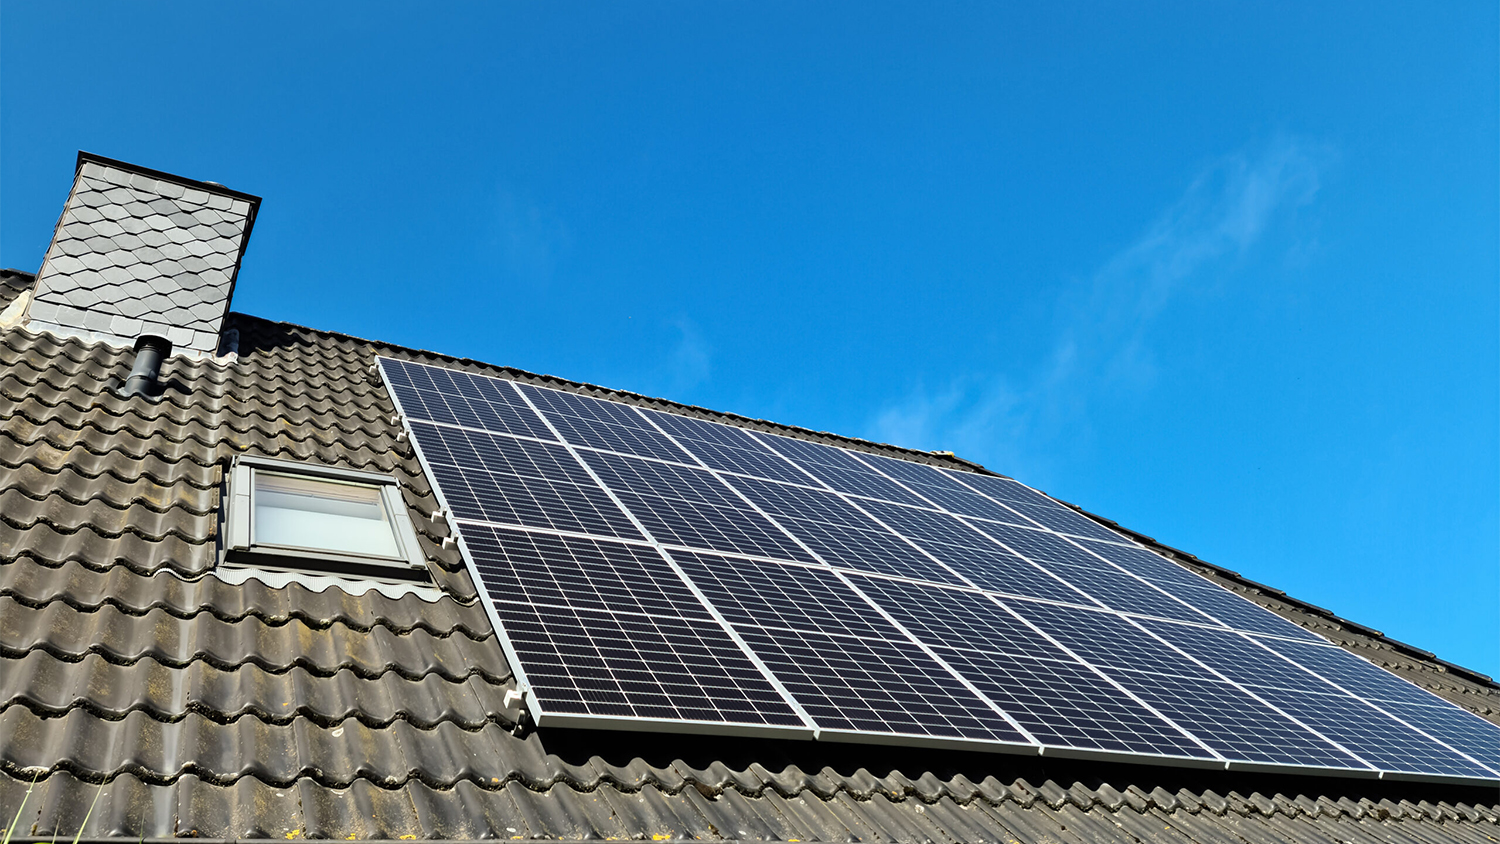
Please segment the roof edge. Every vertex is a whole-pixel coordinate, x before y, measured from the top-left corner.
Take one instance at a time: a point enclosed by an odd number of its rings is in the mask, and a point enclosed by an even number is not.
[[[94,163],[104,166],[135,172],[153,178],[168,181],[183,186],[247,201],[252,207],[250,216],[253,220],[256,210],[262,201],[262,197],[229,188],[217,183],[191,179],[183,176],[80,150],[75,163],[75,173],[86,163]]]

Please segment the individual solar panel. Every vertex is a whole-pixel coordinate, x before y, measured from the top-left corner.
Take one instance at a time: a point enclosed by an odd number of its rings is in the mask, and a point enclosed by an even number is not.
[[[1372,767],[1342,751],[1328,741],[1229,684],[1215,680],[1151,674],[1125,670],[1110,673],[1114,679],[1154,709],[1194,735],[1214,750],[1229,759],[1270,764],[1367,770]]]
[[[931,657],[906,642],[764,628],[748,628],[740,634],[823,730],[998,742],[1026,743],[1025,737]]]
[[[1484,777],[1491,775],[1488,770],[1433,740],[1411,730],[1367,704],[1347,695],[1332,695],[1274,689],[1256,690],[1257,695],[1316,731],[1382,770],[1400,772],[1446,774],[1456,776]]]
[[[1204,613],[1233,628],[1249,632],[1319,642],[1323,641],[1317,635],[1286,620],[1238,595],[1218,587],[1203,588],[1185,588],[1174,590],[1174,594]]]
[[[800,727],[802,720],[718,624],[656,616],[625,615],[568,608],[541,607],[501,602],[495,606],[502,625],[526,672],[527,681],[552,714],[786,727]]]
[[[581,446],[691,464],[693,459],[631,407],[617,403],[529,385],[518,385],[528,399],[541,409],[567,442]]]
[[[582,452],[582,457],[657,541],[680,546],[812,562],[812,557],[783,532],[730,491],[719,478],[703,470],[601,452]]]
[[[642,534],[573,456],[561,445],[412,421],[413,434],[421,438],[430,466],[456,517],[493,523],[516,525],[623,538],[644,539]]]
[[[1012,480],[934,467],[439,367],[381,359],[380,368],[466,552],[493,620],[514,660],[533,712],[551,723],[607,726],[612,718],[709,725],[723,730],[899,738],[1199,759],[1458,778],[1500,780],[1500,730]]]
[[[1013,502],[1006,505],[1032,521],[1055,532],[1081,537],[1118,542],[1127,542],[1124,537],[1073,510],[1060,507]]]
[[[1149,582],[1164,588],[1218,588],[1211,581],[1143,548],[1084,540],[1078,543],[1081,547],[1126,571]]]
[[[953,473],[961,483],[989,497],[1008,504],[1013,503],[1057,507],[1062,506],[1046,496],[1016,481],[1006,478],[968,473]]]
[[[1252,687],[1264,687],[1337,693],[1338,689],[1310,672],[1258,644],[1257,638],[1237,632],[1145,619],[1138,623],[1195,659],[1232,681]]]
[[[789,565],[738,560],[721,556],[677,554],[683,569],[724,614],[748,645],[824,730],[857,731],[989,741],[1025,742],[1025,737],[893,625],[872,610],[859,594],[832,573]]]
[[[1004,655],[942,647],[936,649],[940,657],[1018,720],[1021,725],[1044,744],[1059,747],[1204,758],[1210,758],[1212,754],[1175,727],[1078,662]]]
[[[763,726],[799,726],[802,720],[655,549],[611,541],[548,535],[477,525],[463,525],[465,542],[480,582],[491,600],[509,646],[519,658],[529,684],[551,714],[660,719]]]
[[[679,551],[672,556],[730,624],[809,631],[850,636],[886,636],[890,634],[889,625],[875,618],[867,604],[841,582],[833,573],[823,569],[733,558],[717,555]]]
[[[1371,701],[1388,701],[1427,705],[1435,704],[1440,699],[1411,683],[1401,679],[1348,652],[1336,647],[1303,643],[1257,636],[1258,642],[1352,694]]]
[[[1208,678],[1212,676],[1206,669],[1174,651],[1128,621],[1112,613],[1020,600],[1008,600],[1004,603],[1090,664],[1107,668],[1129,669],[1175,675],[1188,678]]]
[[[804,470],[831,488],[845,493],[889,501],[919,505],[925,502],[885,476],[876,472],[849,453],[837,448],[816,443],[753,432],[751,436],[776,451],[789,458]]]
[[[726,480],[772,517],[784,529],[814,552],[823,562],[848,569],[919,578],[938,582],[957,583],[959,579],[898,536],[865,515],[838,496],[828,492],[748,478],[731,477]]]
[[[643,411],[649,419],[686,446],[705,465],[716,470],[805,485],[817,483],[814,479],[740,429],[726,425],[655,411]]]
[[[1104,605],[1119,612],[1158,617],[1203,624],[1216,624],[1213,619],[1152,586],[1101,562],[1095,567],[1072,566],[1055,564],[1048,568],[1051,572],[1077,589],[1093,597]]]
[[[508,434],[551,440],[556,439],[540,418],[520,397],[512,383],[495,378],[400,361],[383,360],[389,384],[409,419],[448,423]]]
[[[672,615],[706,622],[712,618],[707,606],[699,600],[656,549],[646,546],[477,525],[465,525],[465,541],[486,587],[499,600],[535,605],[562,606],[601,611]]]
[[[915,583],[860,576],[854,581],[857,587],[922,642],[934,646],[950,646],[982,650],[1003,655],[1041,657],[1064,660],[1071,659],[1065,651],[983,594]]]
[[[1095,601],[1036,565],[1001,548],[992,549],[954,546],[938,543],[928,544],[918,540],[928,552],[942,561],[951,569],[977,587],[1004,595],[1037,598],[1087,606],[1097,605]]]
[[[1375,703],[1378,708],[1451,747],[1462,751],[1464,755],[1483,765],[1492,772],[1500,774],[1500,727],[1466,711],[1448,706],[1425,706],[1386,701]]]
[[[860,459],[882,473],[903,483],[924,499],[952,513],[1010,523],[1031,524],[1015,511],[963,485],[943,471],[930,467],[873,455],[860,455]]]
[[[1058,563],[1086,568],[1100,567],[1100,560],[1078,545],[1063,537],[1040,530],[998,524],[976,520],[965,520],[968,524],[993,538],[1014,552],[1045,567]]]

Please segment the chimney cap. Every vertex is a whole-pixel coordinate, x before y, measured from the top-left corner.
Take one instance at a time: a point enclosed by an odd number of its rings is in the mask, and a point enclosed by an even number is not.
[[[124,170],[187,187],[246,201],[251,205],[249,216],[253,219],[262,200],[259,196],[231,189],[216,182],[196,180],[123,161],[80,150],[75,165],[75,173],[82,168],[85,163],[94,163],[104,166]]]

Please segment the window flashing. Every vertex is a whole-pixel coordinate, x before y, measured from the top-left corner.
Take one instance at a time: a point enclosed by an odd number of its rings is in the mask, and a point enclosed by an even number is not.
[[[250,566],[271,571],[315,573],[347,577],[390,578],[431,582],[426,561],[395,477],[385,474],[240,454],[235,460],[229,472],[227,503],[224,513],[224,541],[220,565]],[[312,547],[301,545],[259,541],[256,526],[257,475],[347,485],[376,490],[383,517],[379,524],[390,533],[397,553],[391,555]]]

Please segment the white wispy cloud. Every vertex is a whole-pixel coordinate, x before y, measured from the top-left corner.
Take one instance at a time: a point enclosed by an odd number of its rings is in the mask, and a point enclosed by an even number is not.
[[[1154,220],[1139,238],[1113,256],[1080,284],[1068,287],[1057,303],[1056,331],[1049,351],[1018,371],[998,364],[992,371],[977,371],[936,384],[916,384],[906,397],[881,409],[870,422],[868,434],[882,440],[924,448],[942,449],[1015,467],[1036,466],[1038,450],[1054,437],[1087,428],[1090,399],[1107,394],[1148,392],[1156,377],[1151,328],[1168,304],[1194,286],[1218,283],[1223,271],[1256,247],[1271,224],[1313,201],[1320,187],[1320,174],[1331,156],[1327,146],[1284,135],[1255,148],[1227,155],[1201,170],[1180,198]]]
[[[497,196],[492,235],[494,256],[508,281],[544,289],[552,280],[563,252],[571,245],[571,235],[563,221],[537,204],[511,191],[502,189]]]

